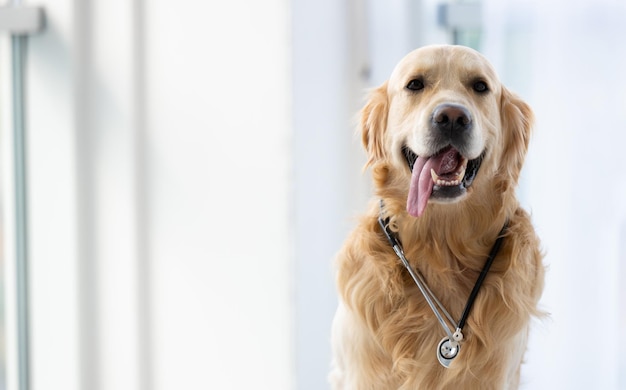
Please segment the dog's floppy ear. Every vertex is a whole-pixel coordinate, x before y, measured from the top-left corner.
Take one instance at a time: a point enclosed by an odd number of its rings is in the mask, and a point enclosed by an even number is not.
[[[362,140],[368,156],[366,167],[372,165],[374,162],[383,158],[385,153],[384,148],[383,136],[386,130],[387,122],[388,103],[387,88],[387,83],[384,83],[383,85],[371,91],[369,95],[369,99],[365,106],[361,111],[360,128],[362,132]]]
[[[515,185],[518,181],[519,177],[529,144],[531,131],[534,121],[534,115],[529,105],[522,100],[517,95],[502,87],[501,104],[501,113],[502,127],[504,134],[504,146],[502,158],[501,168],[508,177],[512,179]]]

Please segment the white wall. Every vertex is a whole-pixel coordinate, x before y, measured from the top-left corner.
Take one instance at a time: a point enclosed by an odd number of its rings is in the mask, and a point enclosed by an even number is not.
[[[269,2],[252,1],[207,3],[187,2],[155,2],[146,5],[146,128],[145,153],[148,251],[151,295],[153,376],[157,388],[287,389],[294,385],[293,360],[293,279],[292,153],[289,1],[276,0]]]
[[[33,389],[173,389],[188,388],[241,389],[286,389],[294,387],[293,202],[290,17],[288,1],[195,2],[93,1],[41,0],[47,15],[47,32],[29,39],[27,76],[27,101],[30,228],[30,286]]]
[[[303,390],[317,390],[329,388],[327,377],[330,367],[330,328],[337,302],[331,262],[353,224],[355,215],[363,206],[368,192],[362,171],[365,160],[360,150],[359,139],[355,137],[353,119],[363,86],[359,70],[368,66],[365,61],[367,37],[363,33],[360,16],[364,10],[362,1],[339,2],[334,0],[316,1],[293,1],[293,44],[294,180],[296,323],[296,358],[297,388]]]

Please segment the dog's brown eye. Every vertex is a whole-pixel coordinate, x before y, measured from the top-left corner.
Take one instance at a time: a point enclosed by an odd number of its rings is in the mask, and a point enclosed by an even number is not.
[[[478,81],[473,84],[473,88],[476,92],[483,93],[488,91],[488,87],[486,83],[482,81]]]
[[[418,91],[423,89],[424,88],[424,84],[422,80],[420,79],[413,79],[415,80],[411,80],[407,85],[406,88],[413,91]]]

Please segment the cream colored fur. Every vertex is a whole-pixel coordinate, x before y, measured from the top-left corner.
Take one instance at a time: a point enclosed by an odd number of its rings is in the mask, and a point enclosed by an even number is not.
[[[333,370],[330,377],[334,389],[354,390],[411,389],[516,389],[532,316],[538,315],[537,304],[542,291],[544,270],[539,242],[528,216],[516,200],[515,189],[528,145],[533,117],[529,106],[501,85],[494,71],[485,58],[473,50],[457,46],[429,46],[410,53],[397,66],[387,83],[374,90],[362,112],[361,129],[374,182],[375,192],[371,205],[345,243],[336,260],[337,281],[340,303],[333,325]],[[426,153],[427,121],[435,106],[443,102],[461,104],[468,108],[474,120],[473,149],[478,153],[485,150],[485,158],[466,196],[453,203],[430,202],[421,218],[412,217],[406,211],[407,196],[411,174],[401,150],[403,142],[410,144],[417,154]],[[478,295],[464,330],[465,337],[460,353],[447,370],[436,359],[436,346],[445,334],[413,281],[394,253],[378,224],[380,198],[384,201],[386,214],[398,232],[407,258],[424,276],[429,286],[456,320],[460,317],[474,283],[503,224],[508,220],[509,226],[502,246]],[[419,93],[408,93],[405,87],[410,80],[418,76],[427,78],[429,84]],[[488,94],[476,94],[470,84],[478,77],[489,85]]]

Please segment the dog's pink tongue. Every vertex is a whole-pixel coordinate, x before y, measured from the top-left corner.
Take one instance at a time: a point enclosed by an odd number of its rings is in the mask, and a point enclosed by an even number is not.
[[[433,190],[434,184],[431,173],[431,169],[434,169],[436,173],[441,174],[440,170],[448,171],[455,157],[458,152],[451,148],[437,155],[426,158],[422,157],[418,157],[413,166],[412,174],[407,204],[407,210],[409,214],[415,217],[419,217],[423,214]]]
[[[413,167],[411,180],[407,202],[407,210],[409,214],[415,217],[419,217],[423,214],[433,189],[434,183],[431,176],[430,171],[434,166],[433,158],[418,157]]]

